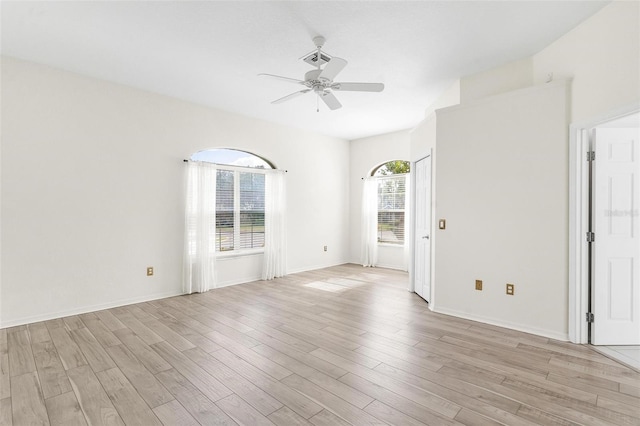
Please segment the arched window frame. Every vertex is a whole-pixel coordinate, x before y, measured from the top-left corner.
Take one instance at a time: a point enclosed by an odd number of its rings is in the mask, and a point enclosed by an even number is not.
[[[200,161],[214,164],[216,171],[216,229],[215,248],[217,257],[233,256],[262,253],[264,251],[265,237],[265,173],[275,168],[274,164],[259,155],[246,151],[230,148],[215,148],[196,152],[191,157],[191,161]],[[253,159],[257,166],[239,165],[230,163],[226,158],[235,157],[243,159]]]
[[[202,150],[195,153],[191,156],[191,161],[202,161],[215,164],[219,166],[223,166],[247,169],[245,168],[258,169],[276,169],[275,165],[271,162],[263,157],[248,151],[232,148],[210,148],[212,149]],[[247,165],[230,163],[225,157],[230,157],[232,156],[236,156],[236,162],[245,158],[257,160],[256,162],[261,162],[262,164],[258,166],[249,166]],[[240,156],[244,153],[244,157]]]

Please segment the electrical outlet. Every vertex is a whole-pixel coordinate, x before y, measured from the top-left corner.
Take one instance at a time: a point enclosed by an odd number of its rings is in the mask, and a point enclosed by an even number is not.
[[[482,287],[483,283],[482,280],[475,280],[475,289],[481,291],[482,291]]]
[[[506,294],[509,295],[514,295],[514,290],[515,286],[516,285],[507,283],[506,286]]]
[[[147,276],[153,276],[154,274],[154,268],[152,267],[147,267]]]
[[[327,252],[328,250],[328,248],[325,244],[324,248],[324,252]]]

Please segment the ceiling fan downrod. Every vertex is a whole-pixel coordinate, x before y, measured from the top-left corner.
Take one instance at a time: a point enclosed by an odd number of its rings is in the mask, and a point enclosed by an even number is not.
[[[316,65],[318,70],[320,70],[321,56],[321,49],[323,46],[325,42],[325,38],[321,36],[317,36],[312,39],[314,43],[317,48],[317,56]]]

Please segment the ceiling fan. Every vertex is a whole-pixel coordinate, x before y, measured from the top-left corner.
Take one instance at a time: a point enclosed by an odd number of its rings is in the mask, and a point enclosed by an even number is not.
[[[307,72],[302,80],[270,74],[263,73],[258,75],[274,78],[307,87],[306,88],[283,97],[271,102],[273,104],[279,104],[309,92],[314,92],[332,111],[341,108],[341,104],[333,93],[335,91],[347,91],[380,92],[384,89],[384,84],[376,83],[334,82],[334,78],[342,71],[347,64],[346,60],[336,57],[332,57],[322,51],[325,40],[323,36],[318,36],[312,39],[317,49],[299,59],[317,68]]]

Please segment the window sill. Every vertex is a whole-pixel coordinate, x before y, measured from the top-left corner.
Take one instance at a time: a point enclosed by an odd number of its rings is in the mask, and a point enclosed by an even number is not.
[[[235,250],[223,252],[216,252],[216,260],[224,260],[241,257],[253,256],[260,255],[264,254],[264,248],[256,249]]]

